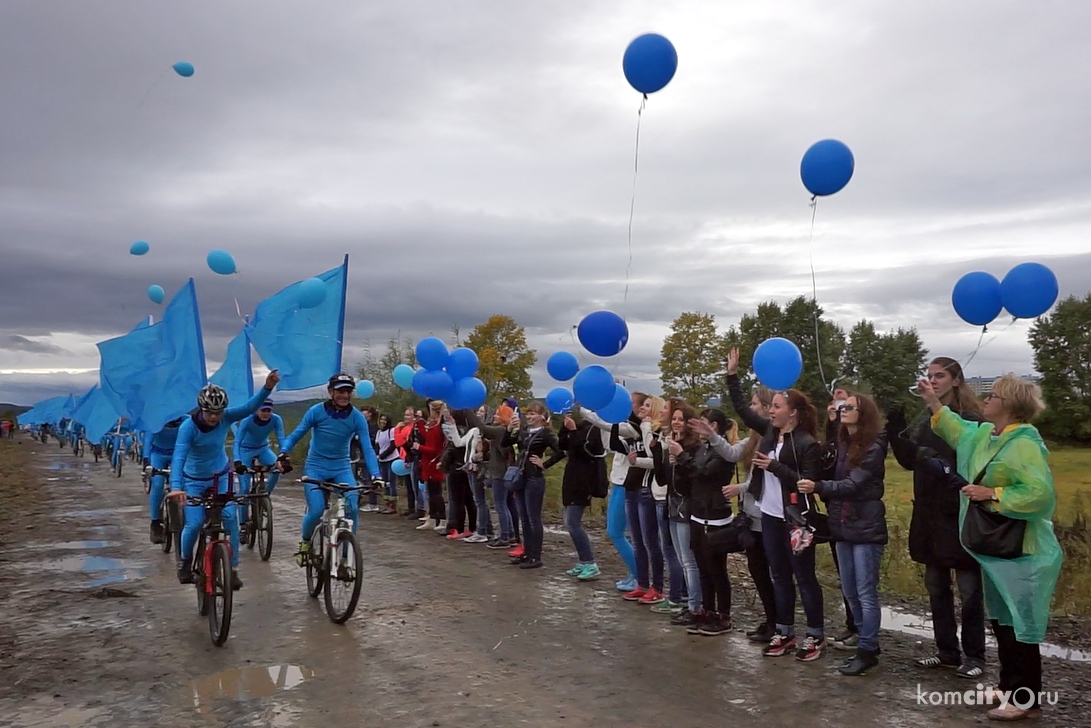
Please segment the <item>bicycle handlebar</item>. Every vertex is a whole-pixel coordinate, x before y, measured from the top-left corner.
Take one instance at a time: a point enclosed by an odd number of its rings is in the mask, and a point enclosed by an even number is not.
[[[378,492],[379,488],[375,485],[365,486],[349,486],[331,481],[324,481],[313,479],[306,476],[299,479],[299,482],[314,485],[324,490],[342,493],[342,494],[357,491],[373,491]]]

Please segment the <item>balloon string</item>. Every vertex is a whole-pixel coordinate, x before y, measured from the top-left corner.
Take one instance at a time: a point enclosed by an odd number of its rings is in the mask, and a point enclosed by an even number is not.
[[[246,320],[241,313],[241,311],[237,296],[237,283],[238,273],[237,269],[233,275],[233,289],[232,293],[238,317],[243,320],[246,324]]]
[[[628,261],[626,269],[623,305],[627,303],[627,298],[629,286],[630,273],[633,260],[632,239],[632,232],[635,209],[635,199],[637,184],[639,160],[639,144],[642,113],[646,104],[648,95],[644,94],[638,109],[634,153],[634,171],[631,196],[630,215],[628,225]]]
[[[973,361],[979,351],[996,339],[1014,325],[1017,321],[1017,317],[1012,317],[1011,321],[1000,331],[996,333],[986,341],[982,342],[987,332],[987,325],[983,326],[977,345],[973,351],[969,353],[962,367],[965,368]]]
[[[808,240],[809,263],[812,282],[812,300],[815,335],[815,344],[820,375],[825,389],[832,394],[830,386],[825,377],[820,344],[820,330],[818,310],[816,277],[813,260],[813,235],[815,224],[817,208],[817,195],[813,195],[809,204],[812,210],[812,215]]]

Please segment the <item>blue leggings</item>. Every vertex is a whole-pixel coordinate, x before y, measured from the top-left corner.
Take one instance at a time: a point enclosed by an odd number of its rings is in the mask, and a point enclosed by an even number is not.
[[[181,553],[180,557],[183,563],[192,563],[194,549],[200,529],[204,522],[205,512],[204,506],[196,506],[186,505],[185,510],[185,524],[182,534]],[[224,507],[222,511],[222,522],[229,534],[231,551],[231,565],[233,569],[237,568],[239,559],[239,528],[235,504],[231,503]],[[208,482],[185,480],[183,486],[187,495],[197,497],[202,495],[210,487]]]
[[[157,475],[151,478],[149,497],[149,509],[150,519],[153,521],[159,520],[159,515],[162,502],[165,496],[165,476]],[[152,453],[150,458],[151,466],[155,469],[165,469],[170,466],[171,462],[172,456],[168,454],[164,454]]]
[[[325,493],[318,487],[305,482],[306,511],[302,521],[301,538],[304,542],[309,541],[315,529],[320,522],[326,506]],[[347,463],[342,469],[329,469],[308,465],[304,465],[304,476],[314,479],[355,486],[356,482],[352,467]],[[345,517],[352,521],[352,531],[357,532],[359,491],[355,491],[345,495]]]
[[[276,463],[276,456],[270,448],[267,446],[260,449],[248,449],[240,448],[241,462],[249,467],[256,457],[262,466],[270,467]],[[252,476],[249,473],[237,476],[237,492],[242,495],[250,494],[252,480]],[[271,495],[279,480],[280,473],[274,471],[266,474],[266,493]],[[243,503],[238,505],[240,522],[246,522],[248,515],[247,505]]]
[[[632,544],[626,536],[626,532],[629,524],[626,510],[625,491],[623,485],[613,484],[610,489],[607,513],[607,533],[619,555],[630,571],[630,576],[635,577],[636,571],[636,560]]]

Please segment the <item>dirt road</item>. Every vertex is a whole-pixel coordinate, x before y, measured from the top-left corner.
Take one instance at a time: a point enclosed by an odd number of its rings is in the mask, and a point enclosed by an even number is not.
[[[416,522],[367,514],[361,523],[365,585],[357,615],[345,626],[330,624],[319,602],[306,597],[302,572],[291,561],[303,508],[298,484],[284,482],[275,497],[276,534],[272,560],[263,564],[254,552],[244,551],[240,571],[246,587],[237,594],[230,639],[222,649],[210,645],[206,621],[196,613],[194,588],[177,584],[171,557],[149,544],[145,498],[135,466],[119,478],[65,451],[25,440],[0,444],[24,464],[16,477],[9,472],[0,500],[5,517],[0,535],[0,595],[4,616],[0,637],[0,724],[19,726],[222,726],[702,726],[724,724],[872,726],[929,725],[935,728],[978,723],[980,707],[919,705],[918,692],[973,690],[950,673],[923,672],[910,666],[915,639],[884,631],[882,668],[860,679],[843,678],[835,670],[843,654],[833,653],[814,665],[764,657],[740,630],[754,620],[739,608],[736,633],[718,638],[689,636],[650,611],[618,599],[612,580],[576,584],[560,573],[570,565],[570,543],[558,533],[547,536],[547,568],[529,572],[511,568],[502,553],[413,531]],[[1089,725],[1091,665],[1048,659],[1045,689],[1060,691],[1060,702],[1041,725]]]

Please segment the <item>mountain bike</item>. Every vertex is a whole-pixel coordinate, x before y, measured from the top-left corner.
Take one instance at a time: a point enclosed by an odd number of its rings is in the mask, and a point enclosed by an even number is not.
[[[102,451],[103,449],[101,444],[96,443],[91,445],[91,448],[95,463],[98,463],[102,455]]]
[[[120,447],[115,447],[113,455],[114,462],[113,467],[116,477],[121,478],[124,459],[124,452]]]
[[[84,438],[80,437],[77,443],[77,456],[81,458],[85,457],[86,451],[86,441]]]
[[[172,498],[164,497],[160,505],[158,516],[163,528],[163,540],[160,545],[163,553],[170,553],[173,544],[178,544],[180,550],[182,528],[184,527],[184,514],[178,504]],[[169,481],[170,473],[169,467],[165,469],[158,469],[148,466],[143,469],[142,477],[145,485],[145,493],[150,493],[151,478],[158,476],[162,476]]]
[[[324,513],[310,540],[310,549],[305,563],[308,594],[315,599],[323,590],[326,611],[332,622],[342,624],[351,617],[358,603],[362,584],[359,571],[362,560],[362,551],[352,531],[353,522],[345,517],[344,497],[350,492],[360,492],[363,496],[382,489],[374,485],[352,486],[305,477],[298,482],[314,485],[323,491],[325,503]]]
[[[245,470],[250,476],[250,497],[252,502],[249,508],[246,521],[239,523],[239,539],[249,549],[253,549],[256,543],[261,561],[268,561],[273,551],[273,502],[265,491],[265,475],[274,471],[276,466],[266,466],[256,462]]]

